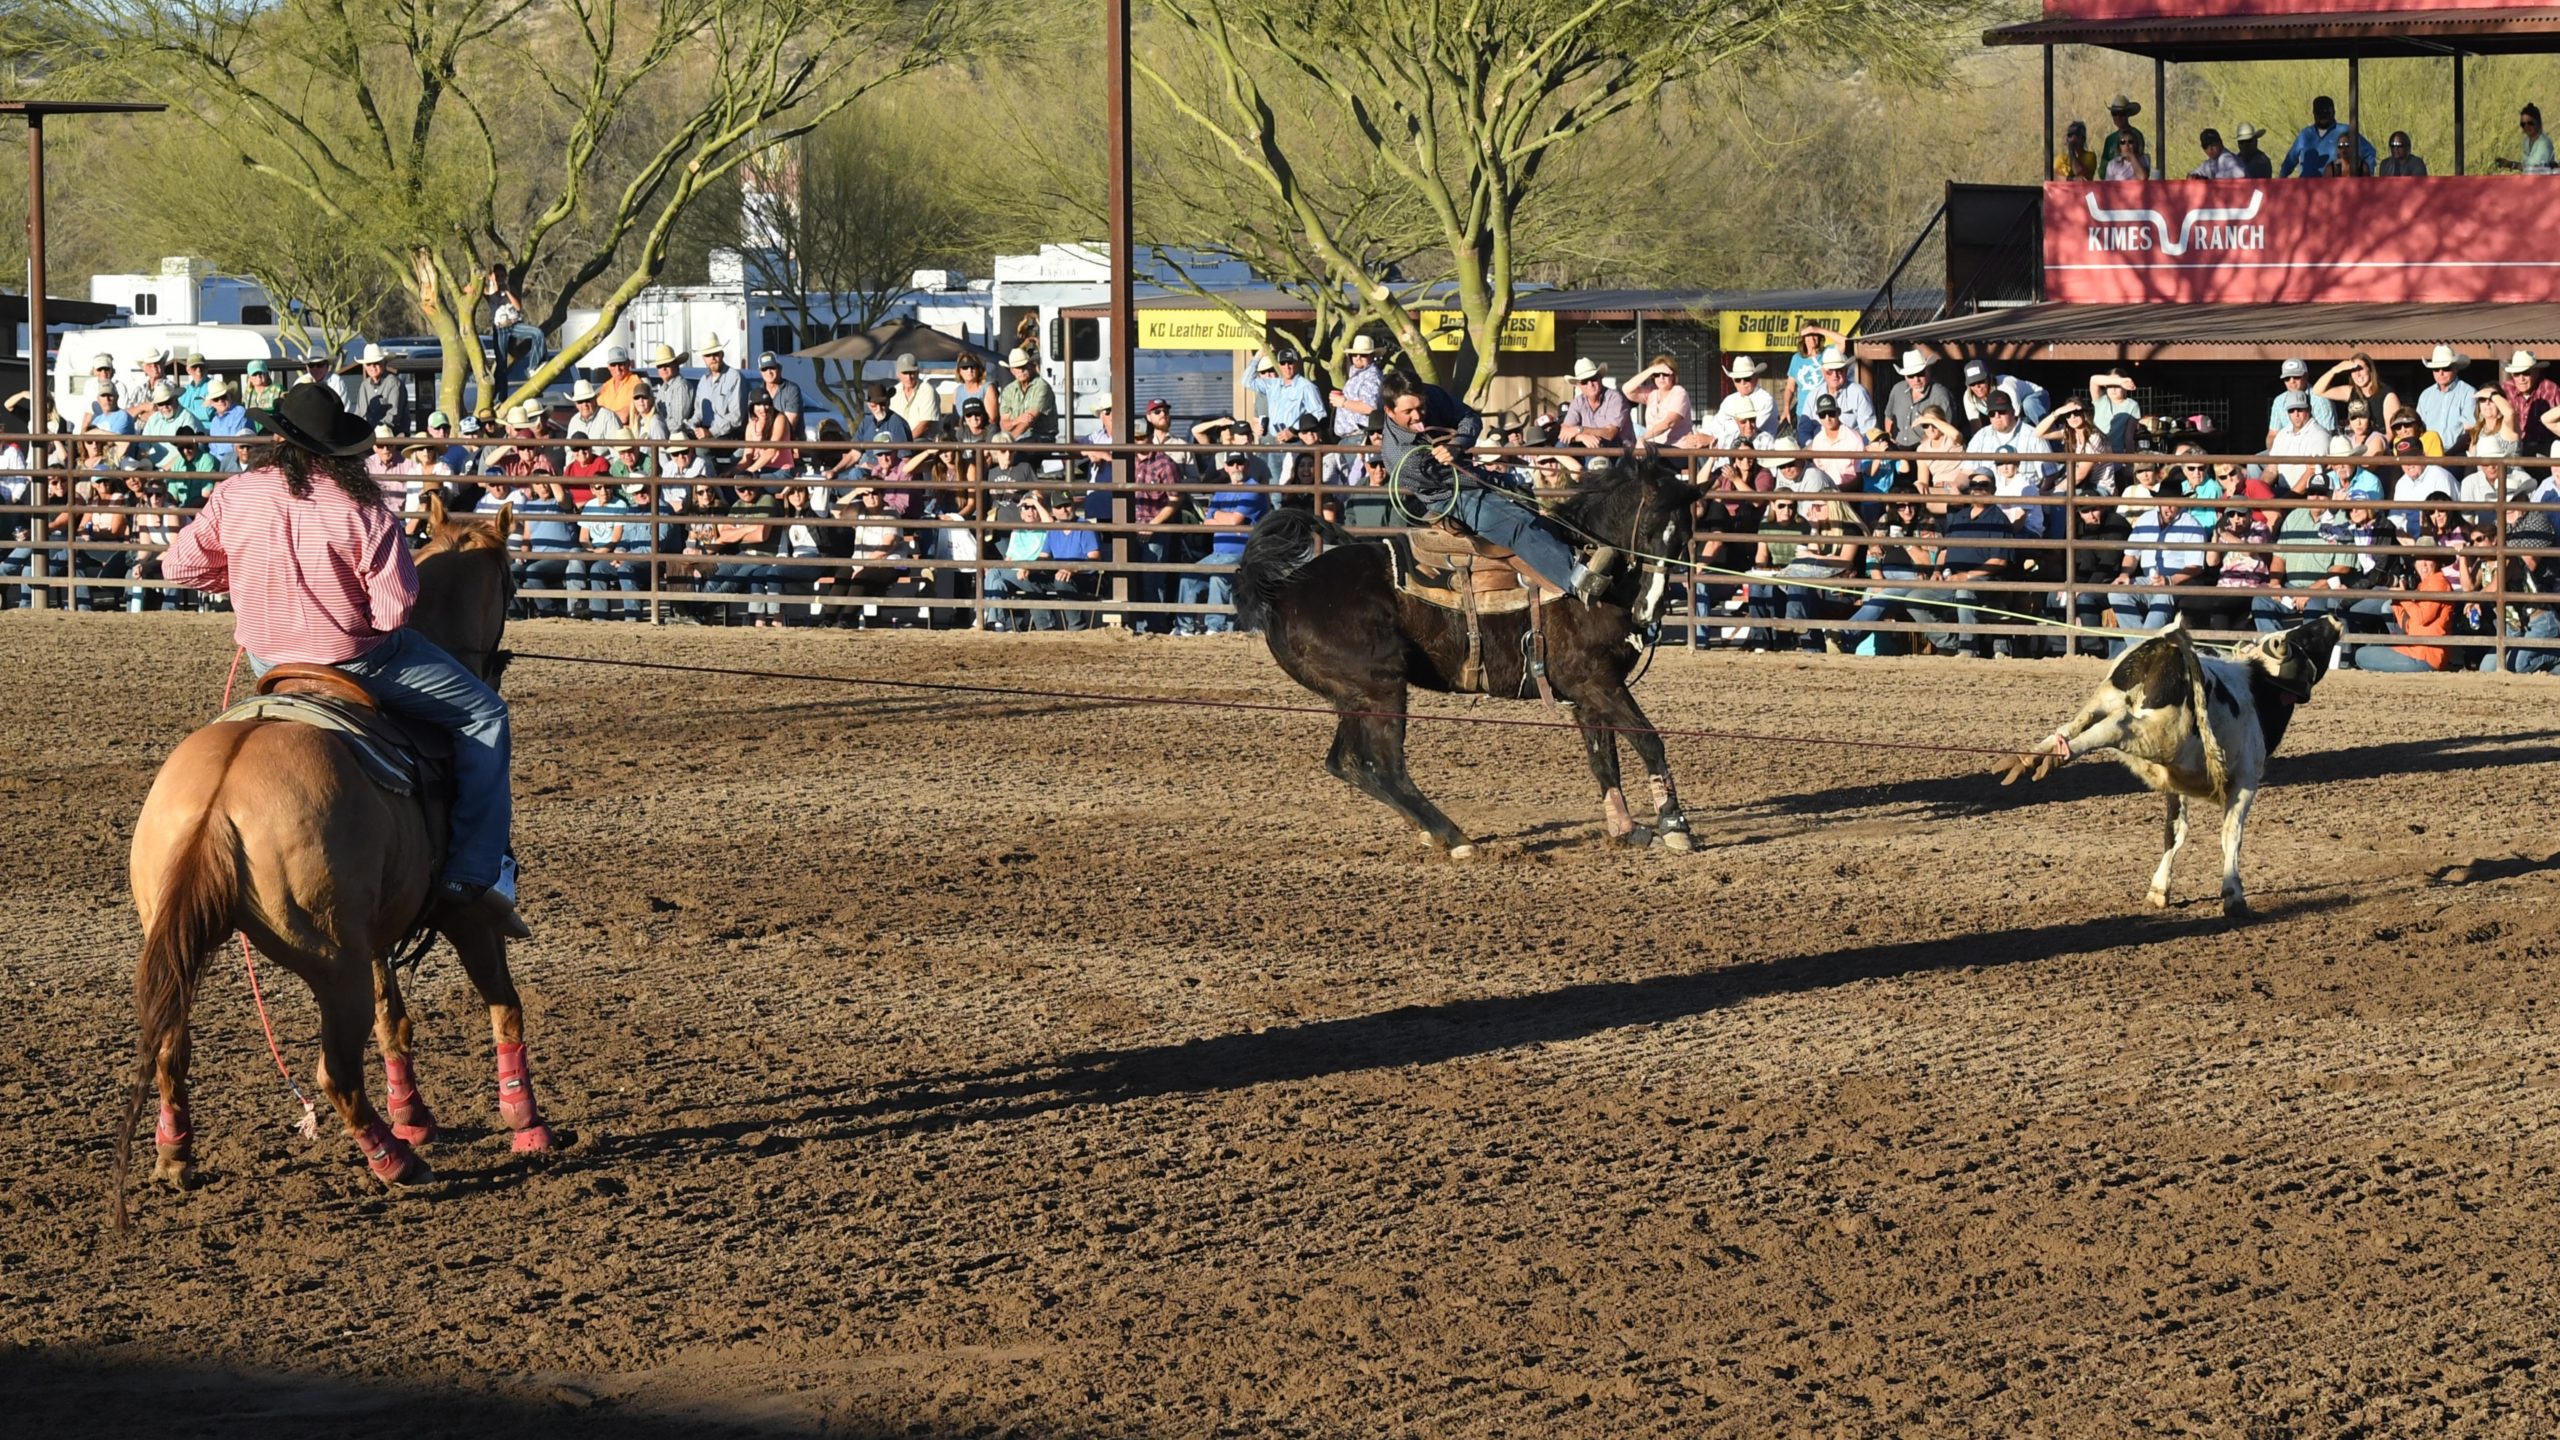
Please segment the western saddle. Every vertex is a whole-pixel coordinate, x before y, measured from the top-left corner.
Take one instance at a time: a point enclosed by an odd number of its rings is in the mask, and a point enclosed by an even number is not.
[[[1397,579],[1399,591],[1427,604],[1458,612],[1465,621],[1466,654],[1456,684],[1461,691],[1480,694],[1485,688],[1480,620],[1484,616],[1528,611],[1533,634],[1530,666],[1542,692],[1545,688],[1539,620],[1542,607],[1563,595],[1508,549],[1488,543],[1443,523],[1405,531],[1410,560]]]
[[[336,734],[346,742],[368,779],[385,791],[400,796],[423,795],[449,786],[452,735],[439,727],[413,724],[381,711],[370,694],[351,677],[330,664],[278,663],[258,678],[253,695],[234,704],[216,718],[216,722],[280,720],[304,724]]]

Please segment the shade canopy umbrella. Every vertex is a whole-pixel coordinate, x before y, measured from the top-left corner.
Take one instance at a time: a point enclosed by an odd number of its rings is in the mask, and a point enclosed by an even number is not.
[[[950,363],[966,355],[985,355],[982,350],[955,336],[909,319],[885,324],[866,331],[839,337],[793,352],[796,358],[858,362],[892,359],[900,354],[913,354],[920,363]]]

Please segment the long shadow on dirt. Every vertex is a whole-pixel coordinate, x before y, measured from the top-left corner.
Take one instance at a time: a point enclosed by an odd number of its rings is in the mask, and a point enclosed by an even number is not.
[[[257,1440],[335,1440],[367,1434],[507,1440],[685,1440],[822,1434],[858,1440],[957,1440],[961,1437],[1016,1437],[1021,1440],[1119,1440],[1137,1433],[1121,1429],[1026,1428],[996,1420],[932,1421],[816,1410],[824,1395],[812,1396],[812,1413],[789,1420],[725,1417],[715,1408],[672,1414],[617,1403],[568,1384],[527,1381],[522,1396],[461,1388],[448,1381],[406,1381],[236,1368],[125,1351],[0,1349],[0,1390],[18,1434],[76,1436],[86,1440],[190,1440],[194,1437],[242,1437]]]
[[[1943,820],[2035,805],[2071,802],[2111,793],[2141,794],[2142,785],[2111,760],[2082,759],[2041,782],[2002,787],[1986,768],[1928,779],[1867,785],[1853,784],[1772,797],[1738,807],[1744,817],[1831,816],[1853,809],[1914,807],[1913,820]],[[2269,789],[2328,782],[2373,780],[2560,762],[2560,731],[2537,730],[2490,736],[2444,737],[2298,753],[2279,752],[2270,766]]]
[[[1075,1053],[1020,1066],[913,1078],[870,1089],[867,1099],[846,1100],[850,1087],[804,1090],[741,1105],[728,1120],[608,1137],[575,1148],[554,1164],[569,1168],[608,1166],[674,1155],[753,1134],[760,1155],[818,1143],[932,1131],[1169,1094],[1216,1092],[1387,1068],[1431,1064],[1540,1044],[1569,1041],[1608,1030],[1672,1023],[1746,1001],[1936,971],[2028,962],[2221,932],[2231,925],[2206,901],[2180,913],[2127,915],[1934,939],[1863,946],[1642,980],[1574,985],[1536,993],[1473,998],[1159,1045]],[[2269,923],[2346,904],[2343,893],[2319,893],[2270,906],[2249,924]],[[504,1170],[485,1183],[507,1184]]]

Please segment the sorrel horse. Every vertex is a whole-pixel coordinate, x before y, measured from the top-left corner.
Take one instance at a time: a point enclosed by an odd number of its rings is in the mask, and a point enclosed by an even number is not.
[[[409,1018],[387,956],[421,914],[443,848],[446,820],[442,801],[393,795],[370,782],[345,743],[323,730],[287,720],[209,724],[182,741],[161,767],[137,824],[130,860],[131,884],[145,936],[136,978],[140,1064],[118,1141],[115,1180],[118,1227],[126,1225],[125,1178],[146,1082],[156,1082],[160,1099],[154,1177],[185,1188],[194,1173],[187,1093],[190,1012],[203,965],[235,931],[310,986],[321,1012],[321,1053],[316,1078],[375,1176],[387,1186],[415,1185],[434,1178],[410,1147],[432,1137],[435,1121],[415,1082]],[[508,511],[488,522],[453,518],[429,495],[425,540],[416,553],[420,594],[410,623],[485,681],[495,685],[510,585],[505,547]],[[506,962],[504,935],[474,916],[437,917],[490,1011],[498,1059],[499,1109],[519,1152],[548,1150],[554,1139],[539,1115],[524,1058],[522,1008]],[[383,1055],[390,1114],[388,1125],[366,1097],[362,1066],[368,1012]]]
[[[1468,858],[1474,846],[1408,777],[1404,745],[1408,686],[1455,693],[1470,670],[1465,620],[1458,612],[1411,595],[1397,585],[1411,554],[1404,539],[1365,540],[1302,510],[1276,509],[1249,536],[1234,581],[1243,628],[1262,631],[1277,662],[1295,680],[1328,701],[1340,715],[1327,771],[1399,813],[1453,858]],[[1539,616],[1548,684],[1580,725],[1590,769],[1600,788],[1604,824],[1613,839],[1686,851],[1692,844],[1661,741],[1626,686],[1642,648],[1635,642],[1660,605],[1668,564],[1686,553],[1699,492],[1664,461],[1642,460],[1591,473],[1553,513],[1571,535],[1621,550],[1627,562],[1596,600],[1547,599]],[[1480,617],[1482,692],[1519,698],[1531,693],[1528,610]],[[1617,739],[1624,733],[1646,767],[1657,816],[1650,831],[1635,823],[1621,788]]]

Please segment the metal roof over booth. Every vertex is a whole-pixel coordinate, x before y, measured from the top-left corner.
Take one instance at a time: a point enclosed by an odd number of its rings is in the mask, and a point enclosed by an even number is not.
[[[2560,53],[2560,7],[2521,7],[2495,10],[2447,9],[2386,11],[2364,8],[2313,14],[2196,15],[2132,18],[2061,18],[2011,24],[1985,31],[1987,45],[2087,45],[2178,63],[2338,58],[2433,58],[2451,54]]]
[[[2416,360],[2441,342],[2480,360],[2521,348],[2560,354],[2560,304],[2412,304],[2186,305],[2149,303],[2112,305],[2054,304],[1973,313],[1856,337],[1859,356],[1880,361],[1918,344],[1953,358],[2116,362],[2137,361],[2245,361],[2344,356],[2360,351],[2380,360]]]

